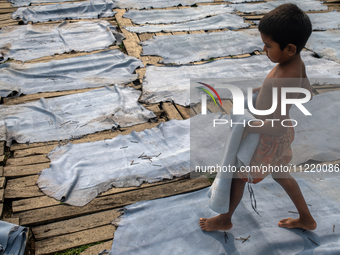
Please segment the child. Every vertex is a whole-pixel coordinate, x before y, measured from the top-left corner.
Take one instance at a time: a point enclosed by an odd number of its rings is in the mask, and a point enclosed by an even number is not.
[[[293,127],[284,127],[280,124],[283,119],[290,119],[289,114],[289,110],[291,105],[287,105],[286,115],[281,115],[281,87],[298,87],[307,89],[312,93],[312,89],[307,78],[304,63],[301,59],[300,52],[305,45],[312,31],[311,23],[307,15],[294,4],[285,4],[278,7],[264,16],[261,20],[259,26],[261,37],[265,45],[263,49],[266,53],[267,57],[273,62],[278,64],[272,69],[261,87],[253,90],[253,92],[259,91],[255,108],[259,110],[266,110],[271,108],[273,99],[272,96],[272,87],[278,88],[278,106],[274,113],[266,116],[254,116],[264,121],[263,127],[254,127],[246,126],[242,137],[246,137],[249,132],[260,133],[260,141],[252,158],[250,165],[269,165],[273,166],[280,165],[287,165],[290,161],[292,157],[291,147],[290,146],[294,138],[294,131]],[[279,221],[278,226],[288,228],[300,228],[310,230],[314,230],[317,225],[310,213],[306,203],[298,185],[294,178],[289,173],[283,172],[276,173],[272,172],[273,179],[280,184],[289,196],[299,212],[299,219],[288,218]],[[209,219],[201,218],[199,222],[200,227],[205,231],[224,230],[228,230],[232,228],[231,218],[243,195],[245,183],[248,181],[248,173],[237,172],[232,178],[229,212]],[[252,172],[250,180],[254,183],[261,181],[267,174]],[[288,93],[287,98],[305,97],[298,93]],[[254,121],[251,126],[261,126],[261,121]],[[280,119],[281,121],[268,121],[264,119]]]

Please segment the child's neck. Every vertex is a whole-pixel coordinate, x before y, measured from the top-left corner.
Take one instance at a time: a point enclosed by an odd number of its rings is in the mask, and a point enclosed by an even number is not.
[[[300,53],[298,53],[290,57],[283,62],[278,64],[279,66],[283,68],[291,65],[295,63],[299,63],[301,62],[301,58]]]

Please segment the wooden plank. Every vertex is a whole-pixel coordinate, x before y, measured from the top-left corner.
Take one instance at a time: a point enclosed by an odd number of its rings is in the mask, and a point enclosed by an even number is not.
[[[52,206],[60,204],[60,202],[54,199],[47,196],[41,196],[37,197],[29,198],[13,201],[12,204],[12,211],[15,212],[19,212],[31,210],[46,207]],[[167,183],[178,181],[181,179],[185,179],[187,177],[185,176],[183,177],[175,178],[171,180],[163,180],[162,182],[148,183],[144,183],[139,187],[114,188],[109,189],[108,191],[104,192],[97,197],[109,196],[107,195],[109,195],[121,193],[148,187],[160,185]]]
[[[219,102],[217,102],[217,105],[215,105],[215,103],[211,100],[207,100],[207,108],[210,112],[214,113],[221,112],[225,114],[226,113],[224,109],[221,106]],[[217,98],[216,101],[218,101],[218,100]],[[223,105],[223,102],[222,103]]]
[[[35,239],[38,240],[49,238],[62,235],[69,234],[84,230],[98,227],[108,225],[115,219],[116,219],[122,214],[118,210],[120,209],[113,209],[115,210],[110,210],[102,212],[92,214],[67,220],[63,221],[59,221],[57,222],[35,227],[32,230],[34,234]]]
[[[173,7],[169,7],[163,8],[166,10],[180,9],[178,8],[180,7],[174,6]]]
[[[181,120],[183,119],[179,112],[178,112],[176,108],[173,104],[168,102],[164,102],[162,105],[162,107],[164,110],[169,120],[174,119]]]
[[[258,20],[263,19],[261,18],[265,15],[240,15],[247,20]]]
[[[162,57],[154,56],[141,56],[140,58],[143,63],[145,66],[148,65],[164,66],[164,65],[159,63],[159,62],[164,59]]]
[[[2,221],[3,221],[14,224],[19,225],[20,225],[19,218],[3,218]]]
[[[123,28],[121,28],[122,31],[126,38],[127,39],[123,40],[123,43],[127,52],[130,56],[133,56],[139,58],[142,52],[142,46],[138,44],[140,43],[138,36],[134,33],[132,33]]]
[[[12,20],[14,21],[10,20],[6,20],[4,21],[0,21],[0,26],[1,28],[7,26],[13,26],[18,25],[18,21]]]
[[[4,154],[5,150],[5,142],[4,141],[0,141],[0,155],[4,155],[5,153]]]
[[[154,35],[155,37],[155,34],[153,33],[143,33],[138,35],[141,42],[144,41],[151,39]]]
[[[144,131],[142,130],[149,129],[155,127],[161,123],[166,121],[163,119],[158,119],[158,122],[146,123],[138,125],[131,127],[122,128],[120,129],[121,133],[119,134],[124,135],[125,135],[129,134],[134,131],[139,132]]]
[[[138,75],[138,78],[141,84],[143,81],[143,79],[146,72],[146,68],[144,67],[145,68],[140,68],[135,70]]]
[[[142,62],[144,66],[147,66],[148,65],[150,61],[149,56],[140,56],[139,58]],[[140,83],[142,83],[141,80]]]
[[[324,89],[335,88],[339,88],[340,86],[340,85],[313,85],[311,86],[315,89]]]
[[[190,105],[190,107],[195,113],[196,114],[190,116],[193,116],[197,114],[201,113],[201,103],[198,103],[194,105]]]
[[[31,186],[35,186],[37,181],[39,177],[38,175],[33,175],[29,176],[20,178],[12,179],[8,180],[7,183],[6,188],[11,189],[27,187]]]
[[[7,159],[6,166],[17,166],[30,165],[34,164],[45,163],[50,162],[46,155],[34,155],[36,156],[32,156],[20,158],[11,158]]]
[[[164,36],[173,35],[169,32],[158,32],[154,34],[157,36]]]
[[[7,167],[9,166],[4,167],[4,173],[3,175],[8,178],[19,177],[24,176],[33,175],[37,174],[44,169],[49,168],[50,164],[48,163],[42,163],[44,164],[39,164],[23,166]]]
[[[38,186],[28,186],[26,187],[10,189],[12,188],[6,188],[5,191],[5,198],[8,199],[30,198],[33,197],[44,196],[45,194],[41,192]]]
[[[340,1],[340,0],[327,0],[323,2],[327,3],[339,3]]]
[[[173,35],[179,35],[188,34],[188,32],[184,31],[180,31],[182,32],[172,32]]]
[[[158,63],[164,58],[157,56],[146,56],[148,57],[148,61],[147,65],[148,64],[159,66],[163,66],[163,64]]]
[[[12,209],[13,213],[31,210],[40,208],[52,206],[60,204],[60,201],[57,201],[56,199],[49,197],[45,195],[45,196],[36,197],[23,199],[14,201],[12,203]]]
[[[205,33],[205,31],[203,30],[197,30],[195,31],[189,31],[189,34],[194,34]]]
[[[4,189],[0,189],[0,203],[3,203],[4,201],[4,192],[5,190]]]
[[[223,3],[224,0],[215,0],[215,1],[211,3],[207,2],[209,3],[197,3],[197,5],[210,5],[219,4]]]
[[[250,57],[252,56],[248,53],[244,53],[246,54],[237,55],[230,57],[233,58],[241,58]]]
[[[11,9],[11,13],[12,12],[18,9],[18,7],[14,7],[10,4],[12,3],[6,2],[1,2],[0,5],[0,9],[1,11],[7,9]]]
[[[0,20],[1,22],[6,21],[4,22],[9,21],[16,21],[12,19],[12,15],[11,12],[6,12],[6,8],[0,8]]]
[[[116,19],[120,27],[131,26],[133,26],[133,24],[131,20],[127,18],[123,18],[124,13],[125,15],[126,10],[124,9],[114,9],[113,11],[117,12],[115,16]]]
[[[12,6],[10,2],[6,1],[1,1],[0,4],[0,8],[3,8],[12,7]],[[14,7],[13,8],[17,9],[18,8]]]
[[[213,29],[211,30],[205,30],[205,32],[214,33],[222,32],[221,31],[221,29]]]
[[[6,182],[6,178],[4,177],[0,177],[0,189],[4,189],[5,187]]]
[[[148,105],[144,104],[142,105],[149,110],[154,112],[155,113],[162,112],[161,108],[160,110],[160,106],[157,102],[157,104],[152,104]]]
[[[328,7],[328,11],[332,11],[335,10],[339,12],[340,10],[340,5],[338,4],[332,3],[334,4],[330,3],[326,3],[325,5],[329,6]]]
[[[161,182],[148,183],[144,183],[139,187],[132,186],[132,187],[114,188],[109,189],[108,191],[104,192],[97,197],[109,196],[107,195],[109,195],[121,193],[139,189],[144,188],[161,185],[167,184],[181,180],[188,179],[189,176],[187,175],[183,175],[185,176],[177,177],[172,179],[160,181]]]
[[[15,151],[13,155],[14,158],[18,158],[30,156],[41,155],[45,155],[45,156],[55,148],[58,146],[56,145],[47,145],[49,146],[44,146],[32,148],[20,150]]]
[[[13,151],[27,149],[38,147],[53,145],[57,145],[59,143],[57,142],[47,142],[49,143],[43,142],[38,142],[34,143],[29,143],[31,144],[23,143],[16,143],[11,145],[10,150],[11,151]]]
[[[13,8],[8,7],[10,8],[0,8],[0,14],[10,14],[17,10],[17,8],[11,7]]]
[[[125,14],[125,9],[115,9],[113,10],[117,12],[115,16],[118,23],[122,31],[126,38],[126,39],[122,41],[128,54],[135,57],[139,58],[142,51],[142,47],[139,44],[140,41],[138,37],[135,33],[132,33],[123,28],[124,27],[129,26],[133,26],[131,20],[121,17]]]
[[[83,245],[97,242],[101,241],[105,241],[112,240],[114,235],[115,227],[110,225],[100,227],[79,232],[66,235],[60,236],[39,241],[35,243],[35,255],[49,254]]]
[[[228,99],[224,99],[220,101],[222,101],[222,107],[226,113],[230,115],[233,104],[232,104],[231,100]]]
[[[333,88],[323,89],[316,89],[316,90],[319,94],[333,91],[339,91],[340,89],[338,86],[337,88]]]
[[[88,204],[82,207],[78,207],[65,205],[59,205],[33,210],[13,214],[13,217],[20,217],[20,223],[25,226],[38,225],[80,216],[88,214],[121,207],[140,201],[149,200],[175,195],[200,189],[209,186],[210,182],[206,179],[200,178],[194,178],[196,179],[181,180],[177,182],[141,189],[131,191],[97,198],[93,200]]]
[[[183,118],[186,119],[190,118],[190,107],[186,107],[179,105],[175,104],[175,106],[180,113]]]
[[[112,245],[113,241],[113,240],[96,245],[92,246],[88,248],[84,251],[79,254],[82,255],[89,255],[98,254],[103,250],[111,250]]]

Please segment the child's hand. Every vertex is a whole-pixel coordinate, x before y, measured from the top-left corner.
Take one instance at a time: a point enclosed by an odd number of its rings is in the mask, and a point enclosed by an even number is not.
[[[254,88],[252,91],[252,93],[255,93],[260,91],[262,87],[257,87],[259,88]]]

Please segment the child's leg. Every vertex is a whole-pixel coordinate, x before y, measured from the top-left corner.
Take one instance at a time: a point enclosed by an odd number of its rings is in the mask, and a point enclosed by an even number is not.
[[[207,231],[222,230],[228,230],[232,228],[231,217],[242,198],[244,190],[244,187],[246,182],[238,178],[234,178],[237,176],[234,173],[234,177],[232,180],[230,195],[230,199],[229,212],[224,214],[221,214],[215,217],[207,219],[205,218],[200,218],[199,224],[202,229],[203,230]]]
[[[301,228],[309,230],[315,229],[317,225],[310,212],[296,180],[288,173],[272,173],[274,180],[280,184],[289,196],[296,207],[300,215],[298,219],[287,218],[280,221],[278,225],[281,227],[290,228]]]

